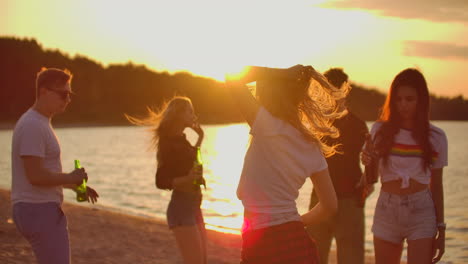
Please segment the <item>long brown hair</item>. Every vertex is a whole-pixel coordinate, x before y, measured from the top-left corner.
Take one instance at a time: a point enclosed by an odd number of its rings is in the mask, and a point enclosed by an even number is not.
[[[393,144],[395,136],[399,131],[402,120],[396,108],[396,97],[397,93],[401,87],[406,86],[412,87],[417,92],[417,103],[413,129],[412,130],[412,136],[418,144],[422,147],[424,163],[423,164],[424,168],[429,168],[431,164],[432,160],[433,147],[430,142],[430,129],[429,116],[430,102],[429,93],[426,81],[422,73],[416,69],[409,68],[402,71],[394,78],[385,102],[381,111],[379,121],[383,123],[376,135],[376,144],[377,150],[384,159],[386,165]]]
[[[166,102],[158,109],[147,108],[147,113],[145,117],[139,118],[131,116],[125,114],[126,117],[131,123],[142,126],[149,126],[152,134],[151,149],[156,150],[158,153],[157,157],[159,162],[159,139],[161,138],[170,137],[174,127],[175,123],[180,119],[181,113],[187,109],[187,107],[192,107],[192,102],[188,97],[180,96],[176,96]]]
[[[327,136],[335,138],[339,136],[339,131],[332,124],[335,119],[343,116],[346,112],[345,108],[338,104],[345,100],[338,100],[345,97],[350,88],[347,85],[346,88],[340,89],[331,85],[323,75],[312,69],[309,74],[299,79],[295,80],[280,78],[271,78],[267,80],[257,81],[256,94],[259,101],[271,114],[284,121],[289,123],[303,134],[307,140],[318,143],[324,155],[328,157],[334,154],[336,146],[327,145],[322,139]]]

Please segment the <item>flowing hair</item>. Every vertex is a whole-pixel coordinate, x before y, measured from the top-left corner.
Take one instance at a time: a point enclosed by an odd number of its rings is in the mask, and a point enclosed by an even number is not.
[[[394,78],[385,102],[381,110],[380,116],[378,121],[383,123],[376,135],[376,145],[377,151],[384,159],[384,163],[387,164],[388,158],[396,135],[399,131],[402,122],[401,117],[398,113],[396,106],[396,97],[400,87],[407,86],[412,87],[417,92],[417,105],[414,120],[414,126],[412,130],[412,136],[415,140],[423,149],[423,169],[431,167],[433,148],[430,142],[430,127],[429,116],[430,102],[429,93],[426,81],[422,73],[416,69],[409,68],[402,71]]]
[[[317,143],[323,153],[327,158],[336,152],[336,145],[329,145],[325,142],[324,137],[338,138],[340,132],[333,125],[334,120],[345,115],[348,112],[344,106],[345,100],[339,100],[345,98],[351,87],[346,82],[339,88],[334,86],[328,82],[326,78],[311,67],[305,67],[304,71],[299,78],[295,80],[280,78],[270,78],[266,80],[257,81],[256,95],[264,107],[275,116],[284,121],[289,123],[303,134],[306,140]]]
[[[158,151],[157,158],[158,162],[160,161],[159,148],[159,140],[166,137],[170,136],[173,130],[175,122],[179,119],[182,112],[188,107],[192,107],[192,102],[188,97],[180,96],[176,96],[171,99],[167,101],[158,109],[147,108],[147,113],[145,117],[139,118],[131,116],[125,114],[125,117],[133,124],[141,126],[150,126],[149,130],[152,134],[152,138],[151,142],[150,149]]]

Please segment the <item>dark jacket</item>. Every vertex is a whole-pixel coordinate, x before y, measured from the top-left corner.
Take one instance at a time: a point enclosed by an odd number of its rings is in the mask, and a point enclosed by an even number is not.
[[[360,165],[360,153],[365,142],[365,137],[368,132],[368,128],[365,122],[353,114],[350,111],[347,115],[340,119],[335,120],[334,125],[340,132],[339,138],[334,139],[330,138],[326,138],[326,143],[337,144],[342,144],[338,148],[339,153],[327,158],[328,168],[338,199],[343,198],[348,198],[357,195],[355,185],[359,182],[362,172]]]
[[[186,138],[185,133],[181,136],[176,136],[172,137],[160,138],[158,144],[159,144],[158,151],[159,158],[157,171],[156,174],[156,186],[160,189],[166,189],[173,190],[172,182],[174,178],[188,175],[193,166],[196,156],[196,148],[194,148]]]

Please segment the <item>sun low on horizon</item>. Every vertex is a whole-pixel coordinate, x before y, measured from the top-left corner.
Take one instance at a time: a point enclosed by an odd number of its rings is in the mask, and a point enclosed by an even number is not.
[[[58,1],[54,0],[34,1],[7,1],[2,2],[0,35],[34,38],[46,49],[57,49],[73,56],[79,54],[104,64],[132,62],[145,65],[154,70],[171,72],[184,71],[222,81],[226,73],[237,71],[247,65],[254,65],[274,67],[289,67],[296,64],[308,64],[321,71],[334,67],[343,67],[353,82],[385,90],[396,73],[407,67],[418,67],[425,73],[436,94],[447,95],[468,94],[468,87],[459,84],[468,83],[466,59],[461,58],[436,59],[425,56],[408,56],[408,41],[419,42],[438,40],[457,42],[463,52],[468,40],[465,27],[459,23],[448,24],[429,21],[382,16],[377,12],[357,8],[343,9],[330,7],[337,0],[255,1],[140,1]]]

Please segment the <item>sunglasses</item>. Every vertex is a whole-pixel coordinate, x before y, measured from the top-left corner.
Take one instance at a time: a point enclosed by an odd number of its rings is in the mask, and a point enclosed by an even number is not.
[[[66,100],[67,98],[72,96],[73,95],[75,94],[71,91],[61,91],[53,89],[46,88],[51,91],[52,91],[58,95],[59,95],[62,100]]]

